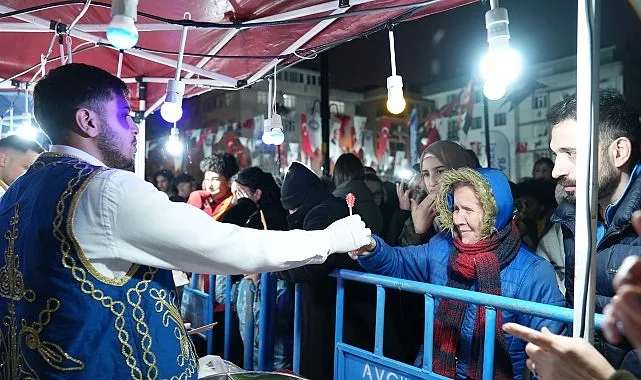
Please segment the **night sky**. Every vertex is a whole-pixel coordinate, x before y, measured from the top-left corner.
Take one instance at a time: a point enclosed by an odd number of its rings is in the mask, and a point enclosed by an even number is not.
[[[422,84],[469,75],[476,67],[479,58],[487,48],[484,15],[490,5],[478,2],[436,15],[400,24],[395,29],[395,35],[398,73],[403,76],[405,83],[418,90]],[[508,9],[513,46],[521,52],[526,65],[576,54],[577,0],[502,0],[499,5]],[[370,87],[384,87],[386,78],[390,75],[389,53],[387,32],[383,31],[342,45],[329,51],[329,58],[331,87],[345,89],[360,90]],[[616,45],[618,55],[634,62],[641,62],[641,47],[635,41],[641,40],[641,22],[627,0],[603,0],[602,4],[601,47]],[[318,60],[302,63],[299,67],[318,69]]]

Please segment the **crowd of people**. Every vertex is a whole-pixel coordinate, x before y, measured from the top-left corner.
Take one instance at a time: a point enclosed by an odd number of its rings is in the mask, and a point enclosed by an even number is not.
[[[331,179],[324,181],[301,164],[294,162],[284,177],[275,209],[290,212],[282,228],[313,230],[322,228],[348,214],[344,199],[349,192],[356,196],[355,210],[373,233],[369,246],[351,253],[360,265],[347,258],[349,254],[336,254],[324,263],[278,272],[283,293],[293,283],[303,283],[302,374],[313,378],[331,378],[333,371],[333,330],[335,282],[326,276],[334,268],[346,268],[559,306],[573,307],[575,154],[577,135],[581,129],[576,124],[576,97],[570,97],[551,107],[548,116],[552,129],[551,149],[556,159],[538,158],[532,169],[532,176],[511,183],[499,170],[480,168],[476,155],[452,141],[437,141],[426,148],[415,167],[416,175],[409,183],[391,183],[382,180],[373,168],[365,167],[357,156],[345,153],[337,159]],[[631,226],[632,213],[641,207],[637,179],[641,128],[636,111],[616,91],[604,90],[600,94],[600,133],[598,191],[601,216],[598,226],[597,312],[603,313],[615,294],[612,278],[625,258],[639,255],[639,239]],[[481,378],[483,309],[450,300],[436,301],[434,371],[453,378]],[[544,331],[546,336],[570,334],[571,328],[557,321],[504,311],[498,315],[495,358],[495,378],[528,378],[526,332]],[[414,295],[389,291],[386,314],[385,355],[420,367],[422,361],[421,339],[423,299]],[[371,288],[350,283],[346,290],[345,341],[365,349],[372,349],[375,299]],[[596,332],[593,348],[611,368],[624,369],[641,376],[641,364],[631,344],[623,338],[610,343],[601,332]],[[228,213],[241,206],[256,191],[232,193],[233,179],[227,193],[234,199]],[[528,369],[536,371],[534,358]],[[281,336],[290,339],[287,329]],[[544,379],[557,377],[546,373]]]
[[[50,71],[35,87],[34,104],[37,120],[54,144],[49,151],[13,136],[0,140],[0,226],[5,231],[0,262],[0,310],[4,317],[0,330],[0,374],[10,379],[59,377],[72,378],[197,378],[197,358],[177,307],[189,274],[217,274],[216,282],[198,284],[206,291],[213,287],[219,304],[231,293],[235,333],[243,344],[252,346],[257,367],[260,316],[261,272],[274,277],[277,321],[271,349],[275,369],[292,368],[293,284],[302,284],[301,375],[313,379],[333,378],[336,281],[327,275],[334,269],[344,268],[558,306],[573,307],[576,168],[576,140],[583,127],[576,122],[576,96],[566,98],[551,107],[547,116],[552,128],[550,148],[556,157],[538,159],[530,177],[513,183],[499,170],[481,167],[474,153],[451,141],[436,141],[426,148],[415,168],[416,176],[408,183],[387,182],[352,153],[338,157],[331,178],[322,178],[298,162],[292,163],[282,179],[255,167],[240,169],[232,154],[212,153],[200,164],[204,180],[198,185],[194,177],[164,169],[145,182],[126,170],[133,163],[138,129],[129,115],[126,84],[99,68],[73,63]],[[600,212],[597,233],[596,311],[606,315],[603,331],[596,331],[593,344],[570,336],[571,327],[554,320],[503,310],[498,311],[495,332],[494,379],[628,379],[641,378],[641,363],[635,348],[641,348],[641,172],[641,125],[638,114],[616,90],[599,91],[598,199]],[[485,307],[439,298],[435,300],[433,372],[455,379],[481,379],[482,369]],[[423,360],[423,298],[390,289],[386,297],[384,349],[387,357],[419,366]],[[348,282],[345,286],[343,341],[366,350],[374,350],[376,292],[372,286]],[[349,192],[357,197],[352,216],[344,199]],[[232,289],[226,289],[226,274],[232,275]]]

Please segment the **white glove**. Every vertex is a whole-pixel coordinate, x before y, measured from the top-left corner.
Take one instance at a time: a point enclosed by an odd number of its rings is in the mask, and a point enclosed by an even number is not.
[[[371,230],[367,228],[359,215],[353,215],[336,221],[325,229],[329,236],[330,246],[330,253],[341,253],[353,251],[370,244]]]

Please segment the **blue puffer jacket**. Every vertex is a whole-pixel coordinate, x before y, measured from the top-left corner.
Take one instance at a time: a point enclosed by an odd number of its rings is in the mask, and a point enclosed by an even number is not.
[[[425,246],[389,247],[380,237],[375,237],[377,247],[374,252],[359,259],[360,264],[369,272],[394,277],[446,286],[448,280],[450,252],[453,246],[453,240],[450,232],[445,231],[436,235]],[[564,297],[558,288],[555,271],[549,262],[535,255],[522,246],[516,256],[501,272],[501,286],[502,296],[560,306],[564,306]],[[495,226],[498,230],[503,227],[512,219],[513,202],[508,182],[500,171],[488,169],[477,169],[490,184],[498,209]],[[471,355],[472,339],[477,307],[469,304],[462,324],[457,367],[457,379],[466,379],[468,363]],[[555,333],[559,333],[564,328],[563,323],[523,314],[502,310],[502,323],[513,322],[538,330],[545,326]],[[524,350],[526,342],[506,334],[506,346],[512,361],[514,379],[522,379],[525,369],[526,355]],[[416,364],[422,363],[422,349]],[[478,290],[477,284],[473,284],[469,290]],[[435,299],[435,311],[440,300]]]

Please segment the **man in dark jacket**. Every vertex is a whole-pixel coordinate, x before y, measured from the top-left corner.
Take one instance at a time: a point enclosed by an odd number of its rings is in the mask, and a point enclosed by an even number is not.
[[[624,259],[632,255],[641,255],[641,239],[634,230],[630,222],[633,211],[641,209],[641,165],[639,159],[641,136],[641,125],[638,114],[616,90],[600,90],[599,103],[598,192],[600,215],[597,231],[596,312],[600,314],[615,294],[612,284],[613,278]],[[562,225],[566,265],[566,300],[569,308],[574,306],[574,243],[575,213],[574,198],[576,186],[576,143],[582,130],[576,120],[576,96],[572,96],[552,106],[548,113],[548,120],[552,126],[550,148],[556,155],[553,177],[558,180],[568,194],[568,199],[557,208],[551,220]],[[641,376],[641,365],[631,346],[626,343],[616,346],[606,343],[598,333],[595,339],[595,346],[615,368],[625,368]]]
[[[346,254],[331,255],[325,263],[318,265],[308,265],[296,269],[279,272],[278,277],[293,283],[302,283],[301,375],[313,379],[333,379],[334,357],[334,336],[336,293],[336,279],[327,276],[335,268],[343,268],[362,271],[359,265]],[[281,201],[285,209],[289,210],[288,222],[290,229],[315,230],[323,229],[334,221],[347,216],[349,212],[345,201],[332,196],[317,176],[302,164],[295,162],[289,167],[281,188]],[[347,282],[345,288],[345,304],[343,338],[346,343],[365,349],[373,349],[375,304],[375,288],[367,285]],[[392,326],[387,322],[385,332],[386,337],[395,335]],[[385,343],[386,349],[393,349],[394,345]]]

